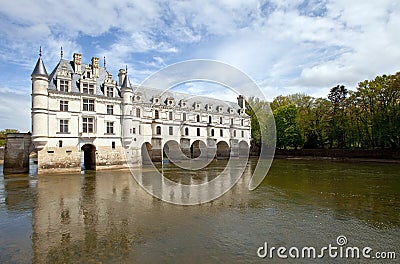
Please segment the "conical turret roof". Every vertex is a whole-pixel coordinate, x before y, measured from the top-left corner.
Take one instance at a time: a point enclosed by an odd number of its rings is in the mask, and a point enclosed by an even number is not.
[[[36,75],[40,75],[48,77],[48,73],[47,72],[44,64],[42,60],[41,53],[38,59],[35,67],[31,75],[31,76]]]
[[[131,88],[131,85],[129,80],[127,68],[126,69],[126,74],[122,84],[121,88]]]

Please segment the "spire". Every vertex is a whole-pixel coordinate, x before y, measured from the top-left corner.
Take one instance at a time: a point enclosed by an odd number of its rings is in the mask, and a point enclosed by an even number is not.
[[[127,67],[126,65],[126,70],[125,77],[122,84],[121,88],[131,88],[131,85],[129,80]]]
[[[63,58],[63,49],[61,45],[61,50],[60,55],[62,61]]]
[[[48,75],[46,69],[42,60],[42,50],[40,46],[40,48],[39,57],[37,61],[36,65],[31,75],[31,76],[36,75],[40,75],[48,77]]]
[[[105,70],[106,68],[106,57],[104,55],[103,59],[104,57],[104,64],[103,62],[104,65]]]

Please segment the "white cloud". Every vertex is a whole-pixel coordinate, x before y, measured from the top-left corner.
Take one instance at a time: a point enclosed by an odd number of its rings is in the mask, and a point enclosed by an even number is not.
[[[260,1],[255,0],[189,1],[171,1],[167,2],[134,0],[90,1],[71,0],[52,4],[43,0],[32,1],[14,0],[4,2],[0,11],[0,63],[7,66],[0,75],[4,87],[24,87],[30,78],[25,72],[31,71],[37,59],[38,47],[43,46],[44,60],[49,73],[59,60],[61,45],[64,50],[64,57],[70,58],[73,52],[89,53],[82,57],[106,56],[108,69],[116,76],[119,69],[127,65],[131,79],[139,83],[151,73],[166,65],[188,59],[215,59],[229,63],[239,68],[256,80],[268,99],[276,95],[303,92],[316,96],[324,96],[331,87],[341,83],[353,88],[359,81],[373,78],[377,75],[397,72],[400,55],[398,27],[400,23],[400,3],[396,1],[333,0],[285,1],[278,0]],[[16,78],[9,80],[6,70],[12,72]],[[8,98],[20,99],[15,94],[7,93]]]

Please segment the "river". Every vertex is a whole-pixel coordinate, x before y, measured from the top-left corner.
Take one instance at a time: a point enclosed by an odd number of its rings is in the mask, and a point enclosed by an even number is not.
[[[272,259],[258,257],[257,250],[267,242],[269,247],[313,247],[318,250],[330,244],[337,246],[337,236],[346,236],[347,245],[361,248],[370,247],[376,252],[397,252],[397,261],[400,255],[400,164],[362,163],[352,163],[325,161],[275,160],[267,176],[259,188],[250,192],[246,185],[257,161],[251,158],[243,176],[235,187],[215,201],[201,205],[189,206],[172,205],[150,196],[140,188],[129,171],[100,171],[81,174],[36,175],[34,165],[30,174],[5,179],[0,174],[0,263],[218,263],[308,263],[311,259],[281,259],[275,254]],[[185,177],[200,177],[205,173],[210,177],[224,167],[226,161],[219,160],[211,163],[207,170],[196,176],[185,175],[173,165],[164,164],[168,178]],[[359,262],[360,260],[336,258],[339,263]],[[333,259],[326,255],[317,262],[332,263]]]

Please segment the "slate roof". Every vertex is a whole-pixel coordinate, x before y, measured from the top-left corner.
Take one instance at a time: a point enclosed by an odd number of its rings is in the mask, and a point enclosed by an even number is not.
[[[121,97],[120,88],[127,87],[132,87],[134,95],[141,95],[141,102],[147,104],[152,104],[154,96],[160,98],[160,104],[166,106],[167,99],[172,97],[175,101],[175,106],[180,106],[181,100],[185,101],[187,109],[194,109],[194,103],[200,103],[200,110],[206,110],[206,105],[212,105],[212,112],[216,112],[218,106],[223,106],[223,113],[227,113],[227,109],[231,108],[235,109],[234,113],[238,114],[239,106],[236,102],[232,102],[220,100],[214,98],[203,96],[198,96],[179,92],[163,91],[159,89],[140,86],[130,84],[128,75],[127,74],[123,81],[122,87],[117,86],[116,88],[117,92],[113,93],[115,97]],[[57,90],[56,85],[57,72],[65,65],[69,74],[72,78],[71,87],[71,93],[80,93],[79,82],[81,75],[85,73],[86,67],[91,65],[81,63],[81,69],[80,73],[75,73],[73,67],[73,61],[62,59],[60,61],[51,73],[49,77],[49,90]],[[99,76],[96,80],[96,88],[95,95],[104,96],[102,89],[105,80],[108,76],[107,70],[103,67],[99,65]],[[41,61],[41,57],[37,62]]]
[[[31,75],[31,76],[34,75],[39,75],[46,76],[47,78],[48,74],[45,67],[41,56],[39,56],[38,60],[34,69]]]

